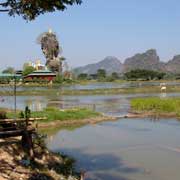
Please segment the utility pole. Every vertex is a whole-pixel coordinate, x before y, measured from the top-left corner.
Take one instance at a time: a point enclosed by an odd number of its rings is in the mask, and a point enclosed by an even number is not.
[[[14,118],[16,121],[16,110],[17,106],[16,101],[16,84],[17,86],[16,82],[17,84],[16,79],[16,75],[14,73]]]

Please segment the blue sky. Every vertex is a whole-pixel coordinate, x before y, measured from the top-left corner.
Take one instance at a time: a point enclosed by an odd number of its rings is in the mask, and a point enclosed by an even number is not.
[[[57,34],[63,49],[63,53],[71,67],[81,66],[90,63],[97,62],[107,56],[115,56],[123,62],[125,58],[129,57],[139,52],[143,52],[151,48],[156,48],[161,59],[161,60],[166,61],[170,59],[175,55],[180,53],[180,13],[179,9],[180,5],[180,1],[176,0],[153,0],[149,1],[141,0],[84,0],[83,5],[70,7],[65,12],[50,13],[39,17],[34,21],[28,23],[18,16],[14,18],[1,13],[0,18],[1,25],[0,28],[0,69],[3,69],[8,66],[13,66],[17,68],[21,68],[23,63],[29,60],[34,60],[40,58],[45,63],[45,59],[41,51],[40,47],[36,42],[37,36],[51,27]]]

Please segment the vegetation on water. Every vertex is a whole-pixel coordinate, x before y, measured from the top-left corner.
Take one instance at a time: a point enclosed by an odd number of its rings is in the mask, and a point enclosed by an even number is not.
[[[30,116],[38,118],[45,117],[48,119],[39,122],[48,122],[57,120],[61,121],[72,120],[78,120],[90,118],[100,116],[101,114],[92,110],[83,108],[81,109],[77,109],[61,110],[57,108],[52,107],[46,108],[42,111],[38,111],[36,112],[32,111]],[[10,118],[14,118],[14,112],[7,112],[7,117]],[[19,112],[19,117],[22,118],[24,113],[23,112]]]
[[[169,98],[163,99],[156,97],[152,97],[150,98],[136,98],[131,100],[131,106],[133,111],[140,112],[146,112],[163,113],[173,113],[179,117],[180,117],[180,98]]]
[[[38,112],[32,112],[32,117],[47,117],[47,120],[44,121],[62,120],[60,121],[70,120],[74,120],[90,118],[98,116],[100,116],[100,113],[87,109],[74,109],[64,110],[60,110],[56,108],[47,108],[42,111]]]

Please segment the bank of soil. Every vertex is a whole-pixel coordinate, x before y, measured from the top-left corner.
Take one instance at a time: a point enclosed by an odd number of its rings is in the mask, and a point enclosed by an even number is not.
[[[74,162],[75,161],[70,158],[66,156],[60,155],[55,154],[50,152],[45,148],[41,147],[36,147],[34,151],[35,157],[34,161],[33,162],[29,160],[27,155],[25,151],[23,149],[20,142],[20,139],[14,138],[9,138],[7,139],[1,139],[0,142],[0,180],[77,180],[79,179],[79,175],[74,173],[73,166]]]
[[[118,117],[106,116],[99,116],[90,118],[85,119],[71,120],[58,120],[47,122],[43,122],[43,121],[38,123],[38,127],[41,128],[47,128],[59,126],[65,126],[78,125],[93,124],[94,124],[106,121],[114,121],[118,119]]]
[[[162,118],[177,118],[178,120],[178,117],[176,113],[164,113],[160,112],[162,113],[153,112],[149,111],[150,112],[146,111],[148,112],[140,111],[134,111],[129,113],[124,117],[129,118],[159,118],[157,119]]]

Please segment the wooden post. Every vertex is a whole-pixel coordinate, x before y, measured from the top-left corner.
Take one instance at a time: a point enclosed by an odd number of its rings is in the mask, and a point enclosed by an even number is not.
[[[30,131],[29,133],[27,129],[25,129],[22,136],[22,146],[25,150],[26,151],[27,151],[30,157],[30,160],[34,160],[33,144],[32,139],[32,134]]]

